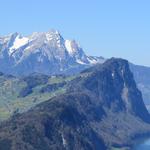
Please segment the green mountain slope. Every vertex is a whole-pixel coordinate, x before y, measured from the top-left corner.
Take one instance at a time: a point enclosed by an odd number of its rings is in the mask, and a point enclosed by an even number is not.
[[[12,76],[8,76],[1,74],[0,79],[0,120],[4,120],[17,113],[21,113],[30,109],[36,105],[49,99],[57,95],[64,93],[66,88],[67,83],[75,77],[55,76],[47,76],[39,74],[35,74],[22,78],[17,78]]]

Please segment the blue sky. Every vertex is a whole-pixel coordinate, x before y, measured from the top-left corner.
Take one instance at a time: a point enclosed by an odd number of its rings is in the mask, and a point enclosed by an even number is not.
[[[50,29],[55,29],[59,30],[66,39],[73,39],[77,40],[84,49],[87,54],[92,55],[108,57],[120,57],[125,58],[137,64],[140,64],[150,66],[150,1],[148,0],[23,0],[25,1],[17,0],[0,0],[0,35],[8,34],[16,31],[26,35],[30,34],[35,31],[47,31]]]

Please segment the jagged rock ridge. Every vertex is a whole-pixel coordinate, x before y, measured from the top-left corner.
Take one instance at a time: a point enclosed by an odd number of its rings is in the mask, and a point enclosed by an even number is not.
[[[84,52],[82,48],[78,45],[76,41],[72,40],[65,40],[58,31],[54,30],[50,30],[49,32],[36,32],[29,36],[25,37],[17,33],[12,34],[4,37],[0,37],[0,71],[8,74],[19,75],[27,75],[35,72],[47,74],[54,74],[71,73],[78,72],[83,69],[90,65],[94,64],[98,62],[104,62],[103,58],[93,57],[87,56]]]

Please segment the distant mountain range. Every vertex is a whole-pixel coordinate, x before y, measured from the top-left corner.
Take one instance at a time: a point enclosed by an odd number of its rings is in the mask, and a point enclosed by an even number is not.
[[[27,37],[24,37],[17,33],[11,34],[7,36],[1,37],[0,38],[0,71],[8,74],[17,75],[28,75],[35,72],[46,74],[68,74],[76,72],[78,72],[88,66],[99,62],[104,62],[104,59],[101,57],[97,57],[87,56],[84,52],[82,48],[73,40],[66,40],[61,36],[59,32],[55,30],[52,30],[48,32],[37,32]]]
[[[118,59],[110,59],[101,65],[98,64],[81,72],[78,76],[71,78],[67,78],[62,80],[54,78],[48,78],[47,76],[35,75],[23,78],[22,82],[28,84],[21,84],[28,88],[22,88],[18,94],[20,98],[30,95],[31,97],[36,96],[38,92],[47,93],[60,90],[62,87],[66,90],[62,94],[55,96],[31,109],[31,110],[25,113],[12,115],[12,118],[7,121],[0,124],[0,150],[57,150],[57,149],[64,150],[105,150],[109,149],[111,150],[124,148],[126,150],[131,148],[137,138],[150,134],[150,116],[143,102],[141,93],[137,88],[132,74],[129,68],[129,64],[126,60]],[[10,82],[4,80],[5,84],[1,84],[7,86],[5,85],[11,86]],[[18,86],[17,81],[12,81]],[[39,95],[38,100],[43,95]],[[17,102],[14,102],[14,106],[16,106]],[[38,99],[34,99],[35,103]],[[51,84],[55,82],[56,84]],[[22,104],[17,106],[22,106]]]
[[[135,80],[139,89],[141,90],[145,104],[148,106],[150,105],[150,77],[149,79],[150,75],[150,67],[141,66],[132,64],[130,64],[130,68],[134,75]]]

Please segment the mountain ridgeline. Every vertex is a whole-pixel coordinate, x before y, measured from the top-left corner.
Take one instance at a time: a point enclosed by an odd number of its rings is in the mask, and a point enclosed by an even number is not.
[[[17,33],[11,34],[7,36],[1,37],[0,38],[0,71],[7,74],[11,74],[16,76],[27,75],[37,72],[37,73],[50,74],[72,74],[81,70],[82,70],[88,66],[94,64],[98,62],[102,62],[105,60],[102,58],[88,56],[84,53],[83,49],[73,40],[66,40],[62,37],[58,31],[54,30],[50,30],[49,32],[36,32],[29,36],[24,37]]]
[[[149,119],[149,115],[146,109],[142,99],[142,95],[140,91],[137,89],[136,84],[134,80],[133,75],[130,70],[129,67],[128,62],[125,60],[120,59],[116,60],[112,58],[112,59],[108,60],[105,64],[101,66],[99,64],[92,68],[86,69],[88,70],[83,71],[83,74],[87,72],[92,75],[87,77],[82,80],[79,80],[79,84],[78,82],[75,87],[76,80],[72,87],[76,90],[82,91],[85,89],[89,93],[95,97],[99,98],[99,102],[102,102],[100,103],[113,111],[125,110],[124,111],[136,114],[142,118],[144,117],[148,117]]]
[[[3,122],[0,127],[0,149],[5,150],[47,150],[51,149],[54,150],[58,149],[67,150],[102,150],[120,148],[130,149],[137,137],[150,134],[150,116],[143,102],[141,93],[137,88],[132,74],[129,68],[128,62],[125,60],[112,58],[114,59],[107,60],[103,65],[96,65],[80,73],[78,76],[67,83],[66,89],[66,93],[54,97],[45,102],[42,103],[33,108],[29,111],[22,114],[17,114],[7,121]]]

